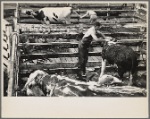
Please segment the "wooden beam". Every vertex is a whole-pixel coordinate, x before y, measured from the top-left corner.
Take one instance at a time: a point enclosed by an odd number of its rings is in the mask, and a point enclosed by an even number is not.
[[[10,97],[13,96],[14,90],[13,92],[15,79],[18,77],[15,77],[16,72],[15,71],[15,67],[14,69],[15,65],[16,60],[15,62],[16,56],[15,58],[16,54],[15,56],[16,50],[17,46],[16,48],[17,40],[16,41],[17,37],[18,36],[14,35],[12,37],[12,42],[13,40],[12,45],[11,51],[10,64],[10,77],[8,83],[8,95],[6,96]]]
[[[143,21],[144,22],[146,22],[146,16],[142,16],[137,15],[133,16],[137,19],[139,19]]]
[[[67,3],[53,3],[49,2],[51,3],[41,3],[43,4],[39,3],[19,3],[19,6],[22,7],[31,7],[29,6],[34,7],[34,6],[37,7],[49,7],[47,6],[52,7],[58,7],[56,6],[60,7],[64,6],[65,4],[65,6],[69,4]],[[85,7],[89,6],[90,7],[106,7],[104,6],[109,7],[107,3],[109,2],[103,2],[104,3],[96,2],[91,4],[91,2],[83,2],[85,3],[82,2],[80,3],[71,3],[74,5]],[[125,3],[109,3],[111,7],[112,6],[114,7],[117,6],[121,6]],[[127,3],[127,6],[133,6],[134,3]]]
[[[117,43],[118,44],[126,45],[131,46],[137,46],[141,45],[141,43],[145,40],[141,39],[121,39],[123,40],[118,40]]]
[[[49,43],[19,43],[18,46],[31,46],[29,45],[34,46],[48,46],[53,45],[51,46],[57,45],[61,47],[60,45],[64,46],[69,48],[69,47],[73,46],[77,47],[78,45],[78,43],[72,42],[53,42]]]
[[[64,68],[66,67],[61,68],[55,67],[57,68],[53,68],[49,67],[49,68],[40,69],[50,74],[55,74],[56,73],[60,74],[60,72],[65,72],[71,74],[76,74],[77,70],[78,71],[80,70],[76,67]],[[32,68],[27,67],[22,69],[21,68],[19,75],[20,79],[22,80],[22,79],[26,81],[27,81],[28,76],[32,73],[31,72],[35,71],[36,70],[37,70],[36,66],[35,68],[31,67]],[[106,66],[107,73],[108,72],[114,71],[114,68],[116,67],[110,66]],[[86,68],[90,68],[96,71],[97,69],[97,71],[101,69],[101,66],[94,66],[92,67],[88,67]],[[141,71],[146,70],[145,66],[139,66],[137,69],[137,71]]]
[[[98,18],[102,19],[107,18],[111,19],[114,18],[132,18],[135,16],[133,15],[127,15],[129,14],[125,15],[120,16],[122,15],[117,16],[119,15],[116,16],[112,14],[113,15],[107,16],[103,16],[98,14],[98,16],[97,14]],[[20,14],[20,19],[30,19],[32,18],[28,15],[24,14]],[[77,19],[80,17],[76,14],[74,13],[70,15],[71,19]],[[85,17],[83,18],[90,18],[87,16]]]
[[[30,36],[28,35],[33,36],[41,36],[42,34],[43,38],[45,36],[58,36],[59,38],[62,37],[66,37],[66,35],[65,33],[60,32],[58,33],[45,34],[43,33],[24,33],[19,35],[25,35]],[[118,32],[120,31],[112,33],[104,31],[103,30],[103,34],[108,35],[113,35],[117,34],[120,35],[118,34],[131,35],[141,35],[144,33],[140,32]],[[67,35],[71,35],[69,36],[74,35],[78,35],[78,33],[76,32],[71,32],[67,34]]]
[[[110,6],[107,5],[107,3],[91,3],[93,4],[85,3],[74,3],[80,8],[108,8],[108,7],[112,8],[116,7],[114,8],[122,8],[123,3],[115,4],[110,3]],[[65,7],[69,5],[66,3],[49,3],[45,4],[45,3],[40,4],[36,3],[32,4],[34,3],[26,3],[28,4],[23,3],[19,3],[19,6],[22,8],[37,8],[37,9],[45,7]],[[126,9],[127,8],[129,8],[133,7],[133,4],[127,3]]]
[[[30,28],[35,29],[39,28],[40,29],[45,29],[43,30],[51,28],[50,29],[50,30],[57,29],[59,28],[63,30],[67,30],[68,29],[72,31],[72,30],[76,30],[76,28],[80,28],[82,24],[83,29],[84,28],[90,28],[90,27],[94,25],[92,24],[87,23],[81,24],[69,24],[71,25],[67,24],[52,24],[48,25],[44,24],[36,24],[32,23],[34,24],[30,23],[32,24],[19,23],[18,26],[19,29],[23,28],[25,29],[29,28],[28,29]],[[113,21],[113,22],[105,21],[107,22],[101,22],[102,24],[101,29],[107,28],[109,27],[113,29],[116,29],[111,26],[117,25],[120,23],[116,22],[115,21],[114,23],[114,19],[110,20]],[[137,27],[135,26],[140,26],[139,23],[128,23],[124,24],[127,26],[131,26],[132,24],[133,28],[139,28],[141,27]],[[146,23],[140,25],[144,26],[142,27],[146,26]],[[129,28],[123,27],[118,27],[120,28],[124,28],[128,29]],[[130,30],[132,27],[129,27]],[[121,22],[120,24],[122,24]]]
[[[78,43],[80,42],[76,41],[78,42],[71,42],[71,39],[70,42],[58,42],[44,43],[19,43],[18,45],[21,49],[21,47],[30,46],[41,46],[39,47],[44,46],[54,46],[55,45],[56,46],[68,48],[77,48],[78,47]],[[133,46],[140,45],[141,43],[141,42],[145,41],[146,43],[146,40],[140,39],[123,39],[119,40],[115,43],[121,44]],[[93,47],[101,45],[97,42],[93,42],[91,45]]]
[[[67,28],[65,27],[74,28],[78,28],[82,26],[80,25],[82,24],[53,24],[47,25],[39,23],[40,24],[33,24],[35,23],[31,24],[33,23],[29,24],[19,23],[18,26],[19,28],[19,26],[24,27],[28,26],[29,27],[34,26],[35,27],[39,27],[37,28],[42,27],[50,28],[48,27],[57,28]],[[140,26],[140,24],[143,26],[143,25],[146,26],[145,22],[144,24],[143,24],[139,23],[128,23],[124,25],[127,25],[138,26],[136,25]],[[92,26],[94,24],[86,23],[84,24],[81,25],[84,27],[84,28],[88,28]],[[116,23],[111,23],[107,24],[109,23],[105,24],[108,25],[106,24],[110,25],[109,24],[111,25],[116,25]],[[101,26],[103,27],[107,27],[107,26]]]
[[[126,12],[137,12],[135,10],[131,9],[112,9],[114,10],[110,9],[110,10],[105,9],[101,9],[92,7],[92,9],[90,10],[92,10],[98,13],[102,13],[106,12],[104,13],[111,12],[121,12],[119,13]],[[88,8],[84,7],[84,9],[74,10],[75,11],[78,13],[84,13],[88,10],[90,9]],[[32,9],[33,11],[37,11],[42,8],[29,8],[28,9]],[[20,8],[21,9],[27,9],[27,8],[22,8],[24,7]],[[111,8],[109,7],[104,7],[107,8]],[[112,6],[112,8],[113,8],[113,7]]]
[[[17,4],[15,3],[5,3],[3,4],[4,6],[3,5],[4,10],[13,10],[13,13],[15,9],[16,11]]]
[[[105,13],[110,12],[108,13],[115,12],[120,12],[121,13],[126,12],[124,13],[131,12],[129,13],[133,12],[136,12],[136,10],[127,10],[129,9],[116,10],[108,9],[110,10],[106,9],[107,10],[99,9],[91,9],[94,11],[98,13],[107,12]],[[88,9],[87,10],[85,9],[83,10],[74,10],[79,13],[84,12],[85,13]]]
[[[34,53],[20,54],[20,59],[33,59],[31,60],[36,59],[51,58],[68,57],[78,57],[78,53],[68,53],[70,52],[60,53],[47,52],[45,53]],[[90,52],[89,51],[88,56],[101,56],[101,52],[94,51],[96,52]],[[136,51],[137,53],[140,51]]]
[[[28,23],[32,24],[34,23],[35,24],[41,24],[41,22],[39,20],[31,18],[27,19],[21,19],[17,22],[19,23],[23,23],[30,24]],[[84,19],[86,18],[82,19],[72,19],[69,21],[73,24],[86,23],[84,24],[89,23],[89,19]],[[137,23],[131,20],[133,19],[128,19],[130,20],[123,20],[125,21],[122,20],[117,23],[123,23],[125,24],[128,23]],[[109,23],[103,22],[100,23],[105,25],[106,24],[116,24],[116,23],[112,23],[108,22]],[[63,24],[60,22],[61,23],[57,22],[59,23],[51,23],[54,24]],[[101,20],[100,18],[99,20]]]
[[[37,53],[23,54],[20,56],[20,59],[37,59],[40,58],[38,59],[47,58],[52,58],[67,57],[77,57],[78,55],[78,53],[50,53],[46,52],[48,53]],[[101,56],[101,52],[89,52],[89,56]]]
[[[66,36],[70,34],[70,35],[72,34],[76,35],[75,34],[77,35],[79,31],[77,31],[81,28],[78,26],[62,26],[60,27],[55,25],[54,27],[54,25],[49,27],[42,25],[36,26],[26,25],[22,26],[24,25],[20,26],[19,27],[20,33],[21,35],[25,33],[25,34],[29,33],[27,34],[34,34],[32,35],[37,34],[37,35],[40,34],[46,34],[50,36],[52,34],[64,34],[64,36]],[[140,33],[141,31],[140,27],[137,27],[132,25],[134,28],[131,27],[131,25],[127,25],[130,27],[128,28],[126,24],[125,27],[120,25],[120,28],[114,26],[114,27],[110,25],[106,26],[104,26],[100,28],[100,31],[107,33],[115,33],[122,32],[122,31],[130,33],[131,31],[131,33],[134,32]],[[90,26],[86,27],[87,26],[83,27],[83,32],[86,32],[87,29],[91,27]],[[69,30],[69,32],[66,31]],[[66,28],[67,27],[69,28]]]
[[[43,69],[41,68],[45,69],[50,68],[48,69],[53,69],[57,68],[55,69],[60,68],[75,68],[75,67],[77,63],[78,62],[68,62],[64,63],[60,62],[55,62],[57,63],[45,64],[41,64],[27,63],[21,63],[19,67],[21,69],[35,68],[40,69],[38,68]],[[101,61],[97,62],[89,62],[87,63],[87,67],[101,66]],[[138,62],[140,63],[138,67],[143,68],[145,67],[146,70],[146,68],[142,63],[141,65],[142,61],[141,63],[142,60],[139,59]],[[115,66],[109,66],[111,65],[107,64],[107,67],[112,67],[112,68]]]

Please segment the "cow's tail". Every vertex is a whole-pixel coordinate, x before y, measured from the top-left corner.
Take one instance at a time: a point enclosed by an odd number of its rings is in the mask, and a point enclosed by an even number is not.
[[[132,75],[135,75],[137,72],[138,61],[137,58],[137,54],[135,54],[135,56],[132,60],[132,64],[131,71]]]

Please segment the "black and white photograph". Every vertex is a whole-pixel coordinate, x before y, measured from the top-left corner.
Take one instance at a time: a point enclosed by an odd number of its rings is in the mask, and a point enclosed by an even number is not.
[[[121,100],[123,98],[148,98],[148,23],[149,7],[147,1],[93,1],[71,1],[73,2],[61,1],[19,1],[13,2],[3,1],[1,5],[1,71],[2,75],[1,80],[2,98],[23,98],[27,99],[36,97],[36,100],[43,98],[56,99],[60,97],[64,100],[69,98],[70,100],[76,97],[78,97],[80,101],[83,98],[109,99],[116,98]]]

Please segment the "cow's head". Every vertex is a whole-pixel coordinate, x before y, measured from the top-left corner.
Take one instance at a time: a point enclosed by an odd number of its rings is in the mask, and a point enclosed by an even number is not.
[[[106,40],[101,42],[101,47],[106,47],[110,45],[116,44],[117,39],[112,37],[107,37],[103,40]]]
[[[23,14],[32,15],[33,12],[35,12],[31,9],[21,9],[21,13]]]
[[[31,9],[23,9],[22,8],[21,13],[26,14],[30,16],[35,18],[38,14],[38,11],[36,11],[36,12]]]

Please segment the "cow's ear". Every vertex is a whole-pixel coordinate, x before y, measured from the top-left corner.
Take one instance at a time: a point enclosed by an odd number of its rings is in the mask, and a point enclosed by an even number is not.
[[[42,9],[40,12],[40,15],[42,19],[45,18],[45,15]]]
[[[39,11],[35,11],[36,14],[39,14]]]

